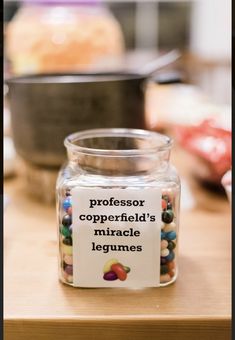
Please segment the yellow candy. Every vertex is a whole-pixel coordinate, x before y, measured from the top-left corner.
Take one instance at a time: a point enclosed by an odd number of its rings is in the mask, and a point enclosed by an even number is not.
[[[73,276],[72,275],[68,275],[67,278],[67,282],[72,283],[73,283]]]
[[[111,270],[111,266],[114,264],[118,263],[118,260],[116,259],[111,259],[109,260],[105,263],[105,264],[103,268],[103,272],[106,273],[110,271]]]
[[[62,244],[61,249],[62,247],[62,253],[66,255],[72,255],[73,251],[73,247],[71,246],[67,246],[69,245]]]

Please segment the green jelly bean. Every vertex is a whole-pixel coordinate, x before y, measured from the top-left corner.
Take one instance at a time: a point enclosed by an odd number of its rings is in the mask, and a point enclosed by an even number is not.
[[[174,242],[170,241],[168,243],[168,247],[166,247],[170,250],[173,250],[176,246],[176,244]]]
[[[66,227],[63,226],[61,229],[61,234],[66,237],[70,236],[71,234],[70,230]]]
[[[171,223],[173,221],[174,215],[173,211],[171,210],[166,210],[162,212],[162,221],[167,224]]]
[[[130,272],[130,267],[126,266],[123,266],[123,267],[127,274],[128,273]]]

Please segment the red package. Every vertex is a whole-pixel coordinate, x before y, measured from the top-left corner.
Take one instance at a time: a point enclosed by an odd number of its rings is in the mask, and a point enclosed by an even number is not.
[[[175,136],[178,141],[191,155],[196,156],[197,164],[194,163],[194,173],[198,175],[201,179],[211,182],[219,184],[224,173],[231,168],[231,130],[220,127],[216,121],[211,119],[203,121],[200,125],[194,126],[178,126],[175,130]]]

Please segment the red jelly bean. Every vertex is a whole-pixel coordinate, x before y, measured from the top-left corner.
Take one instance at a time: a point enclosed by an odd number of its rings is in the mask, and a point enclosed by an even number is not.
[[[72,207],[70,207],[67,209],[67,213],[70,215],[72,215]]]
[[[113,264],[111,267],[111,270],[116,273],[117,276],[119,280],[123,281],[126,280],[127,276],[127,274],[124,268],[120,263],[115,263],[117,264]]]
[[[162,200],[162,208],[164,211],[167,207],[167,201],[163,199]]]

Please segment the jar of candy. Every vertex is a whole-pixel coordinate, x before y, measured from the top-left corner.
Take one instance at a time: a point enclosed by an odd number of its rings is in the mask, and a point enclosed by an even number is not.
[[[165,286],[175,281],[178,273],[178,262],[177,258],[178,250],[180,183],[176,170],[169,162],[172,140],[167,136],[150,131],[130,129],[95,129],[72,134],[65,139],[69,163],[61,169],[57,182],[58,241],[59,247],[59,276],[61,281],[76,287],[122,287],[137,288]]]
[[[9,60],[13,74],[18,75],[36,73],[73,72],[102,69],[110,69],[120,66],[124,50],[124,39],[120,25],[106,5],[99,0],[23,0],[21,6],[13,18],[9,23],[6,30],[6,54]]]

